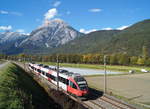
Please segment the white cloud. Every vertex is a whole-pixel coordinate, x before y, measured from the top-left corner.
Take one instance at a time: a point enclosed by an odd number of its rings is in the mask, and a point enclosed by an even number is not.
[[[91,32],[97,31],[97,29],[86,30],[82,28],[83,29],[78,30],[82,33],[83,33],[87,34]]]
[[[123,29],[130,27],[128,26],[120,26],[122,27],[118,27],[117,30],[125,30]]]
[[[89,12],[101,12],[103,10],[99,8],[92,8],[94,9],[89,9]]]
[[[22,16],[23,14],[19,12],[10,12],[10,14],[18,16]]]
[[[23,29],[19,29],[17,30],[16,31],[16,32],[23,33],[26,31]]]
[[[22,13],[18,12],[12,12],[14,11],[10,12],[12,11],[8,12],[10,11],[0,10],[0,14],[7,14],[19,16],[22,16]]]
[[[8,12],[3,10],[0,10],[0,14],[8,14]]]
[[[58,7],[61,3],[60,1],[55,1],[53,5],[54,7]]]
[[[8,26],[0,26],[0,30],[7,31],[7,30],[11,30],[12,28],[12,26],[10,25]]]
[[[102,30],[112,30],[112,28],[108,27],[106,28],[102,28]]]
[[[48,12],[43,16],[45,16],[45,20],[49,20],[55,17],[58,13],[57,9],[55,8],[51,8],[53,9],[49,9]]]

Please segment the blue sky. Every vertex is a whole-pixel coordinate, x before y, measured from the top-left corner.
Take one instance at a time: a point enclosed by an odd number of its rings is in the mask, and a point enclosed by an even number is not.
[[[51,20],[55,18],[59,18],[62,19],[72,26],[76,29],[83,32],[87,33],[92,30],[111,29],[122,29],[139,21],[150,18],[150,8],[149,3],[150,5],[150,0],[0,0],[0,32],[3,32],[5,30],[17,31],[25,33],[29,33],[33,30],[40,26],[46,20]]]

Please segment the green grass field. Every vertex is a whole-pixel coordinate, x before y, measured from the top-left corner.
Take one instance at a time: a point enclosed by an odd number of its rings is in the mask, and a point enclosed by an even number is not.
[[[107,70],[117,71],[124,72],[129,72],[129,70],[133,70],[137,73],[140,73],[141,71],[141,69],[145,69],[149,71],[150,71],[150,67],[140,66],[126,66],[112,65],[107,65]],[[103,70],[104,68],[104,66],[103,65],[93,64],[79,64],[65,63],[60,63],[60,66],[67,67],[82,68],[96,69],[100,69]],[[56,63],[52,62],[38,62],[41,63],[49,65],[56,65]]]
[[[0,73],[0,109],[43,109],[41,108],[46,109],[52,108],[53,109],[57,109],[59,108],[57,104],[50,98],[49,98],[47,94],[42,87],[41,87],[22,69],[16,65],[14,64],[9,64],[3,68],[1,68]]]

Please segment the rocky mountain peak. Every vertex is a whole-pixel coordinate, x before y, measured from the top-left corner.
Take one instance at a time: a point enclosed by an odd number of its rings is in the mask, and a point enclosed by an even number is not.
[[[43,27],[49,27],[47,26],[51,27],[60,26],[65,26],[63,27],[69,26],[66,22],[60,19],[54,19],[52,20],[46,20],[42,26]]]
[[[62,45],[76,38],[77,37],[81,36],[82,34],[67,24],[67,23],[60,19],[56,19],[52,20],[49,20],[45,21],[45,23],[40,27],[31,32],[30,37],[25,40],[21,43],[21,47],[25,47],[26,48],[30,47],[31,49],[31,47],[35,48],[39,47],[37,48],[54,48],[60,45]]]

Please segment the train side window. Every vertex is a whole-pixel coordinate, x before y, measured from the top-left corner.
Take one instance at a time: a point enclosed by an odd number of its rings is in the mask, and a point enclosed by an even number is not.
[[[55,81],[57,81],[55,76],[51,75],[51,79]]]
[[[65,78],[62,78],[62,81],[65,85]]]
[[[69,80],[66,79],[65,84],[68,85],[69,85]]]
[[[65,84],[65,78],[59,76],[59,81]]]
[[[51,78],[49,73],[46,73],[46,76],[49,78]]]
[[[54,76],[48,73],[46,73],[46,76],[51,79],[54,80],[55,80]]]
[[[44,75],[45,75],[45,72],[43,71],[40,72]]]
[[[40,69],[36,70],[40,73],[41,73],[41,70]]]
[[[73,88],[76,89],[78,88],[76,86],[73,82]]]
[[[74,83],[70,81],[70,86],[75,89],[77,89],[77,87]]]
[[[67,85],[68,85],[68,80],[66,78],[62,78],[62,82]]]

